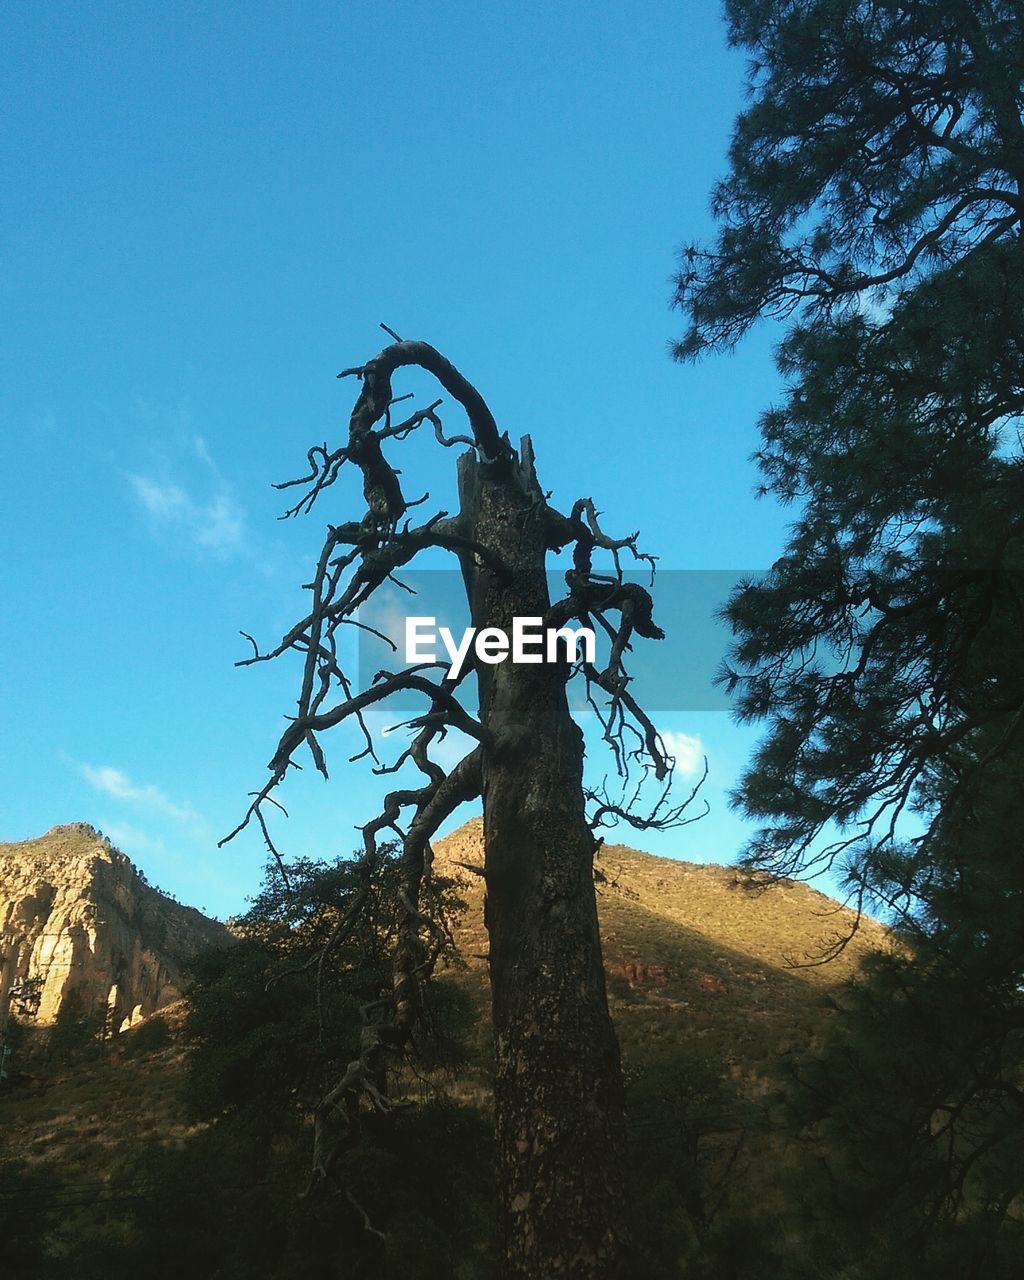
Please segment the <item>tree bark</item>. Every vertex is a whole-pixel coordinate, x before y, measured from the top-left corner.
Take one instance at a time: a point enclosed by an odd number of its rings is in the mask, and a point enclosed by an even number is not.
[[[593,878],[594,837],[586,821],[582,788],[583,738],[568,709],[565,665],[504,663],[480,667],[480,718],[489,736],[482,753],[486,902],[496,1064],[495,1099],[499,1187],[503,1221],[505,1280],[611,1280],[627,1274],[628,1233],[624,1167],[624,1100],[618,1044],[608,1010]],[[461,520],[467,535],[510,567],[511,575],[501,579],[469,552],[462,559],[474,627],[497,626],[510,633],[514,616],[544,617],[550,605],[546,574],[547,534],[529,439],[523,441],[520,459],[489,462],[467,453],[460,461]]]

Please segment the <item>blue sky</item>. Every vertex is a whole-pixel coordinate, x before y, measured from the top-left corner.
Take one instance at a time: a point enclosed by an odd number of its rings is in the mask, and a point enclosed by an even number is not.
[[[0,650],[0,838],[23,839],[62,821],[91,820],[177,897],[226,915],[257,887],[265,854],[255,834],[217,851],[264,772],[297,688],[294,664],[234,669],[246,650],[240,628],[270,642],[297,618],[323,526],[361,511],[358,483],[348,476],[306,520],[277,522],[285,502],[269,485],[301,472],[309,444],[341,439],[355,386],[333,375],[384,345],[378,322],[440,347],[485,394],[503,430],[534,436],[541,478],[561,506],[592,494],[612,530],[642,529],[644,545],[669,569],[747,569],[768,566],[781,547],[787,515],[753,496],[757,414],[777,391],[768,328],[753,334],[738,354],[693,368],[672,363],[666,346],[682,324],[667,308],[678,245],[711,234],[707,203],[743,93],[743,57],[726,49],[724,25],[715,3],[435,3],[59,4],[40,0],[4,13],[1,298],[6,321],[0,430],[5,572]],[[753,740],[719,711],[664,713],[658,723],[708,753],[710,817],[680,831],[634,843],[683,858],[732,860],[743,838],[742,822],[724,804]],[[378,784],[335,749],[330,785],[306,773],[283,797],[293,817],[277,831],[287,852],[329,855],[355,847],[354,825],[372,814]],[[413,440],[399,465],[442,506],[451,505],[453,455]]]

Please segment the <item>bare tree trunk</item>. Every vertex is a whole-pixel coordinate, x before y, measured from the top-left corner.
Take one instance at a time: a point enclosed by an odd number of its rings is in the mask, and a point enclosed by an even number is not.
[[[394,342],[366,364],[342,372],[361,381],[344,447],[315,446],[307,452],[308,473],[279,487],[306,486],[288,515],[307,511],[347,464],[361,471],[367,510],[360,520],[330,525],[313,579],[311,611],[269,652],[254,651],[241,665],[267,661],[292,648],[305,656],[298,710],[281,737],[266,781],[226,843],[254,819],[285,874],[262,810],[305,744],[325,779],[329,774],[318,736],[346,720],[360,725],[369,755],[374,746],[362,713],[409,689],[428,699],[429,711],[413,722],[418,733],[393,769],[410,760],[426,778],[420,787],[391,790],[377,816],[363,826],[364,871],[380,864],[379,834],[399,829],[403,810],[415,811],[403,837],[403,888],[393,990],[367,1010],[360,1052],[322,1099],[315,1116],[314,1181],[327,1180],[339,1142],[328,1133],[342,1101],[366,1098],[377,1111],[395,1106],[374,1082],[382,1057],[405,1049],[421,1007],[421,993],[447,935],[421,898],[430,838],[459,803],[479,795],[484,802],[486,907],[495,1034],[498,1171],[505,1242],[505,1280],[629,1280],[623,1095],[618,1046],[608,1011],[593,881],[594,839],[584,810],[582,733],[568,714],[568,663],[476,663],[480,700],[479,720],[458,703],[449,665],[435,681],[421,667],[381,674],[356,694],[338,664],[337,633],[392,574],[430,547],[460,556],[474,626],[514,634],[516,618],[538,618],[548,625],[597,619],[612,640],[606,669],[582,663],[584,682],[610,695],[605,737],[622,762],[622,732],[635,733],[647,768],[666,787],[649,817],[629,817],[643,828],[670,826],[686,806],[663,807],[673,767],[655,727],[630,693],[622,657],[634,635],[661,640],[648,591],[624,580],[619,554],[654,565],[637,547],[637,534],[614,540],[602,530],[591,498],[578,498],[567,516],[550,506],[537,481],[529,439],[516,455],[478,391],[433,347],[388,332]],[[469,446],[459,465],[460,514],[452,520],[442,511],[412,528],[400,479],[381,446],[405,438],[429,421],[442,448]],[[435,402],[393,423],[392,374],[410,365],[428,371],[466,411],[472,434],[446,437]],[[447,773],[428,753],[448,727],[461,729],[477,744]],[[547,552],[572,546],[566,596],[551,607],[546,576]],[[323,948],[320,962],[347,937],[365,903],[359,893]],[[593,572],[594,551],[612,556],[614,576]],[[613,804],[598,804],[594,820],[623,810]],[[345,696],[332,706],[327,699],[336,688]]]
[[[593,880],[594,838],[585,819],[582,787],[583,735],[568,713],[565,665],[505,663],[480,669],[481,718],[492,744],[483,751],[486,902],[496,1059],[495,1091],[499,1185],[503,1216],[506,1280],[556,1280],[561,1276],[605,1280],[625,1274],[628,1235],[624,1179],[624,1105],[618,1044],[608,1010]],[[524,439],[520,462],[490,464],[467,453],[460,461],[461,521],[468,537],[506,562],[514,572],[502,582],[469,553],[462,558],[474,624],[511,630],[513,616],[543,617],[550,606],[545,567],[548,537],[529,441]]]

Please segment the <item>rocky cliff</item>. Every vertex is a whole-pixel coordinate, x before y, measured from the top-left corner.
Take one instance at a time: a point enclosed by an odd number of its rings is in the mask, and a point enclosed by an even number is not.
[[[178,998],[183,990],[183,964],[202,947],[231,940],[225,926],[179,904],[146,884],[129,859],[87,823],[55,827],[39,838],[17,843],[0,843],[0,1026],[11,1008],[43,1025],[52,1023],[70,996],[84,1013],[109,1013],[110,1025],[118,1031]]]

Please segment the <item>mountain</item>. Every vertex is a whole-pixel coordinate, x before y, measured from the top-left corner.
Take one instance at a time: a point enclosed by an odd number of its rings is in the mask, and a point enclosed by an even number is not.
[[[609,999],[627,1066],[650,1068],[652,1055],[670,1061],[681,1045],[718,1059],[750,1078],[771,1069],[780,1057],[805,1046],[818,1033],[829,1010],[828,991],[853,974],[867,955],[888,945],[887,929],[869,916],[861,917],[810,886],[791,880],[753,886],[735,867],[662,858],[616,844],[604,844],[595,858],[595,877]],[[485,990],[487,937],[483,921],[483,820],[475,819],[435,845],[435,871],[455,879],[467,907],[454,932],[463,966],[451,978]],[[829,963],[820,963],[823,952],[849,936],[849,941]]]
[[[83,1013],[104,1015],[114,1030],[123,1030],[182,996],[184,964],[201,948],[230,940],[226,927],[147,885],[130,860],[88,823],[55,826],[43,836],[17,843],[0,843],[0,1028],[13,1002],[16,1011],[33,1013],[37,1025],[52,1024],[70,999]]]
[[[280,1100],[260,1111],[260,1123],[222,1107],[214,1113],[194,1111],[196,1050],[180,1032],[185,1006],[172,1004],[110,1039],[89,1059],[36,1058],[0,1092],[0,1236],[32,1225],[35,1254],[14,1276],[59,1280],[68,1274],[118,1280],[191,1274],[203,1279],[256,1275],[282,1280],[310,1274],[470,1280],[491,1276],[490,1050],[481,820],[474,820],[435,845],[435,871],[456,881],[466,909],[453,930],[459,952],[439,980],[472,995],[475,1010],[459,1029],[461,1056],[438,1066],[399,1068],[391,1092],[421,1105],[397,1111],[396,1126],[367,1127],[382,1144],[353,1150],[360,1202],[389,1234],[387,1270],[357,1260],[373,1244],[358,1212],[297,1198],[307,1179],[311,1140],[304,1107],[290,1097],[283,1129]],[[797,1065],[834,1016],[829,992],[889,937],[881,925],[866,918],[839,957],[825,966],[811,963],[826,944],[851,930],[855,916],[825,896],[795,881],[751,888],[734,868],[653,857],[619,845],[604,845],[594,862],[611,1008],[622,1048],[631,1128],[631,1190],[648,1245],[670,1260],[651,1277],[696,1275],[710,1231],[756,1252],[755,1230],[801,1241],[800,1205],[792,1193],[793,1146],[778,1099],[779,1066]],[[227,938],[226,929],[146,888],[129,862],[90,828],[75,825],[18,846],[0,846],[0,916],[7,939],[21,931],[16,954],[52,958],[36,967],[56,991],[80,988],[93,999],[106,999],[112,975],[146,974],[135,986],[122,975],[115,1000],[153,1007],[180,989],[180,967],[191,946]],[[274,1067],[256,1039],[231,1061],[246,1080]],[[429,1266],[420,1256],[430,1240],[458,1253],[460,1264]],[[273,1001],[269,1021],[259,1028],[273,1044]],[[344,1270],[330,1270],[343,1243]],[[738,1266],[715,1274],[755,1274]]]
[[[828,944],[850,933],[856,914],[810,886],[794,880],[752,883],[735,867],[659,857],[616,844],[602,844],[595,858],[595,877],[608,975],[622,977],[631,985],[658,985],[670,976],[734,981],[775,982],[777,974],[794,975],[815,987],[830,986],[849,975],[867,953],[885,944],[887,930],[872,918],[862,915],[858,928],[838,959],[827,965],[810,964]],[[487,948],[483,921],[483,822],[477,817],[435,844],[434,866],[438,872],[458,878],[468,909],[455,930],[461,952],[481,964]]]

